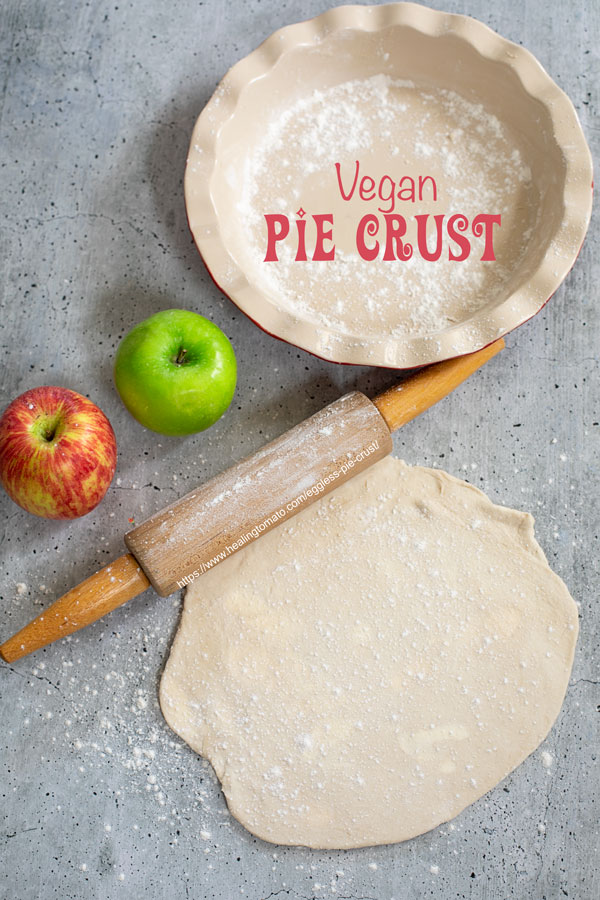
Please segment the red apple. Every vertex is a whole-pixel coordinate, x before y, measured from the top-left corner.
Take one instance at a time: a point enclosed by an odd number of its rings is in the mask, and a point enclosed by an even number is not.
[[[116,464],[116,439],[110,423],[102,411],[89,400],[77,393],[61,387],[45,386],[28,390],[13,401],[0,418],[0,481],[11,498],[27,511],[42,517],[54,519],[76,518],[90,512],[104,496],[114,475]]]

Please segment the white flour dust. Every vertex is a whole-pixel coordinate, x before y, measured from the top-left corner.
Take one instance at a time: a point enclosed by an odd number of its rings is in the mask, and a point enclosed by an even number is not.
[[[483,307],[495,304],[524,256],[536,222],[536,195],[529,170],[513,137],[497,117],[481,106],[449,90],[423,88],[382,74],[311,92],[273,117],[260,140],[246,156],[237,207],[243,232],[238,249],[252,282],[260,285],[280,307],[323,328],[361,338],[377,336],[432,335],[467,319]],[[358,197],[358,187],[350,201],[341,200],[334,163],[339,162],[345,185],[351,184],[356,161],[360,162],[360,176],[369,175],[377,182],[386,173],[398,184],[402,176],[432,176],[438,188],[436,203],[425,191],[421,202],[396,200],[395,211],[407,218],[407,239],[415,246],[414,214],[462,213],[470,220],[479,213],[502,214],[502,223],[495,233],[496,262],[482,262],[483,237],[471,237],[472,250],[468,259],[458,262],[448,260],[448,237],[440,261],[425,261],[416,250],[408,261],[382,260],[385,238],[379,197],[368,202]],[[312,261],[311,216],[316,213],[334,213],[335,261]],[[361,259],[356,248],[356,224],[365,213],[376,213],[381,220],[379,257],[371,262]],[[265,263],[266,234],[265,213],[285,213],[291,221],[290,236],[277,244],[278,262]],[[307,212],[307,262],[296,261],[295,217],[300,206]],[[434,236],[430,219],[429,247]]]

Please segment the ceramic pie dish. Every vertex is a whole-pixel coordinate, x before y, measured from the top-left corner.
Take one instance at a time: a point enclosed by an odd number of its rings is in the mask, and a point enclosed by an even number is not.
[[[185,175],[185,197],[190,229],[209,271],[222,290],[265,331],[321,357],[337,362],[403,368],[423,365],[479,349],[535,315],[559,286],[576,259],[589,223],[592,198],[592,160],[574,107],[531,54],[470,17],[442,13],[410,2],[378,6],[339,6],[309,21],[282,28],[227,73],[194,127]]]

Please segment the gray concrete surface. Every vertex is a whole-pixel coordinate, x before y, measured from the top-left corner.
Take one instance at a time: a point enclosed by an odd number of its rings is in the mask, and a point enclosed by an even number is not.
[[[521,900],[595,900],[600,894],[598,859],[598,691],[597,644],[598,470],[598,226],[595,222],[572,274],[543,312],[508,338],[508,349],[455,395],[397,435],[396,453],[411,462],[442,466],[484,488],[494,500],[534,512],[539,542],[581,606],[581,635],[571,684],[560,719],[542,748],[553,757],[547,768],[539,750],[495,790],[446,826],[405,844],[342,853],[279,848],[254,839],[230,817],[211,769],[167,729],[157,705],[157,683],[177,620],[181,598],[160,599],[149,592],[79,635],[12,666],[1,665],[0,792],[0,896],[12,900],[110,900],[124,898],[319,898]],[[27,516],[2,495],[0,636],[9,635],[58,595],[122,551],[121,534],[142,518],[353,386],[372,391],[390,382],[389,373],[330,365],[266,336],[242,316],[209,280],[187,230],[181,180],[192,123],[226,69],[277,27],[325,10],[324,0],[209,2],[4,0],[0,9],[2,326],[1,405],[28,387],[54,382],[88,394],[110,415],[120,447],[118,478],[96,513],[73,523],[52,523]],[[232,339],[239,359],[239,390],[230,412],[211,431],[186,440],[159,438],[139,428],[122,407],[111,383],[111,363],[118,340],[137,320],[171,305],[198,310],[216,321]],[[590,142],[597,148],[599,5],[593,2],[445,0],[439,6],[472,14],[533,51],[575,103]]]

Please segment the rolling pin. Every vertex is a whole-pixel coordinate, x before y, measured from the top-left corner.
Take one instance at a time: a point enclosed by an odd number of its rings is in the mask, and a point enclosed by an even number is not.
[[[91,623],[152,586],[161,597],[186,586],[231,555],[392,451],[391,433],[446,396],[504,346],[501,339],[477,352],[429,366],[371,400],[357,390],[345,395],[256,452],[156,514],[124,536],[128,552],[75,587],[0,646],[0,657],[10,663]]]

